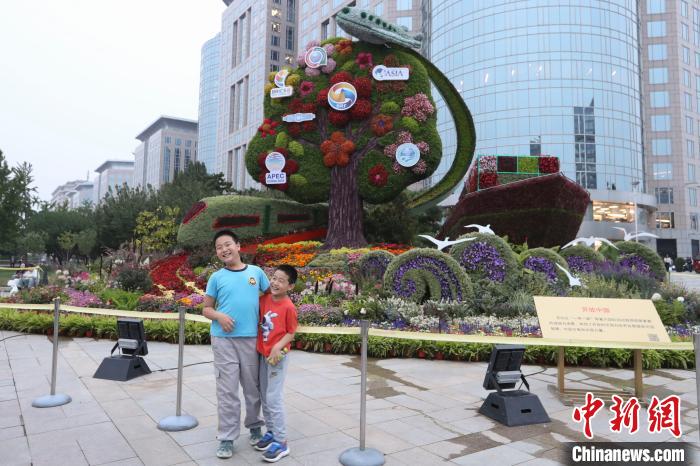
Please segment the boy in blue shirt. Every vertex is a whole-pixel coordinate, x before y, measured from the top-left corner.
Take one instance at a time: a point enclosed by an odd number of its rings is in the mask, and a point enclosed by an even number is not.
[[[245,427],[250,429],[250,444],[254,445],[262,438],[261,427],[265,424],[260,417],[261,399],[258,380],[259,363],[256,347],[259,311],[259,294],[268,290],[269,282],[264,272],[257,266],[244,264],[240,257],[240,243],[236,235],[228,229],[216,233],[214,240],[217,256],[226,266],[212,274],[208,281],[204,301],[203,315],[211,320],[211,337],[216,379],[218,419],[218,433],[217,438],[220,442],[216,455],[220,458],[230,458],[233,454],[233,443],[240,435],[241,402],[238,395],[240,382],[246,403]]]

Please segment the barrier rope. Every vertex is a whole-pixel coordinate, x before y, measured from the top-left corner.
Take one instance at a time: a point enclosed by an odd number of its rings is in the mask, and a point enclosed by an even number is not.
[[[607,342],[544,338],[540,337],[519,337],[434,333],[389,330],[370,328],[369,335],[375,337],[393,338],[442,342],[467,343],[535,345],[540,346],[591,347],[598,348],[619,349],[694,350],[693,342],[672,342],[668,343],[654,342],[619,342],[611,341]],[[123,310],[96,308],[87,308],[65,305],[61,305],[60,310],[65,312],[120,317],[132,317],[149,319],[179,320],[178,313],[143,312]],[[296,333],[313,334],[360,335],[360,327],[323,327],[299,326]],[[52,311],[53,304],[38,304],[0,303],[0,309]],[[202,315],[186,314],[185,318],[189,321],[209,324],[211,321]]]

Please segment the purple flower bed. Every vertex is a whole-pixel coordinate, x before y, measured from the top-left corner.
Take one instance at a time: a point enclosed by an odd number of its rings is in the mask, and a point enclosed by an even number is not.
[[[635,254],[631,254],[622,257],[619,261],[620,265],[645,275],[653,275],[652,271],[650,267],[644,259],[639,256]]]
[[[554,264],[549,260],[543,257],[531,256],[526,259],[524,263],[524,267],[537,272],[543,273],[550,282],[556,281],[557,275]]]
[[[381,256],[372,256],[363,262],[361,273],[364,277],[375,277],[382,278],[391,260],[389,257]]]
[[[393,278],[393,291],[397,297],[409,298],[415,295],[417,289],[415,281],[404,277],[409,271],[417,271],[421,274],[425,274],[426,288],[428,280],[432,278],[438,281],[441,291],[441,295],[443,299],[449,298],[459,301],[463,301],[463,292],[462,287],[456,274],[443,261],[431,257],[419,256],[400,265]],[[453,296],[452,289],[456,290]]]
[[[88,291],[78,291],[72,288],[66,288],[65,292],[68,296],[68,305],[79,307],[101,307],[103,303],[101,301],[97,296],[92,293]]]
[[[583,273],[593,273],[595,267],[593,262],[586,259],[580,256],[567,256],[566,260],[569,267],[572,272]]]
[[[506,274],[506,263],[494,246],[484,242],[476,242],[465,248],[460,257],[461,263],[467,271],[472,272],[480,269],[489,280],[501,283],[505,280]]]

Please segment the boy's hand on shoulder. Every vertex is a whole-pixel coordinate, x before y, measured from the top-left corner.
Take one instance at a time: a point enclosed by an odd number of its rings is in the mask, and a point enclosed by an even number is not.
[[[219,312],[216,320],[218,321],[225,333],[229,333],[233,330],[235,325],[235,321],[231,317],[226,314]]]

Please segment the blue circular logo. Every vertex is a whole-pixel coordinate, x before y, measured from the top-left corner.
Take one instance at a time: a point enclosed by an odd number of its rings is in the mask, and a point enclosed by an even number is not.
[[[405,143],[398,146],[395,157],[398,163],[402,166],[408,168],[412,167],[416,165],[420,159],[420,150],[415,144],[411,143]]]

